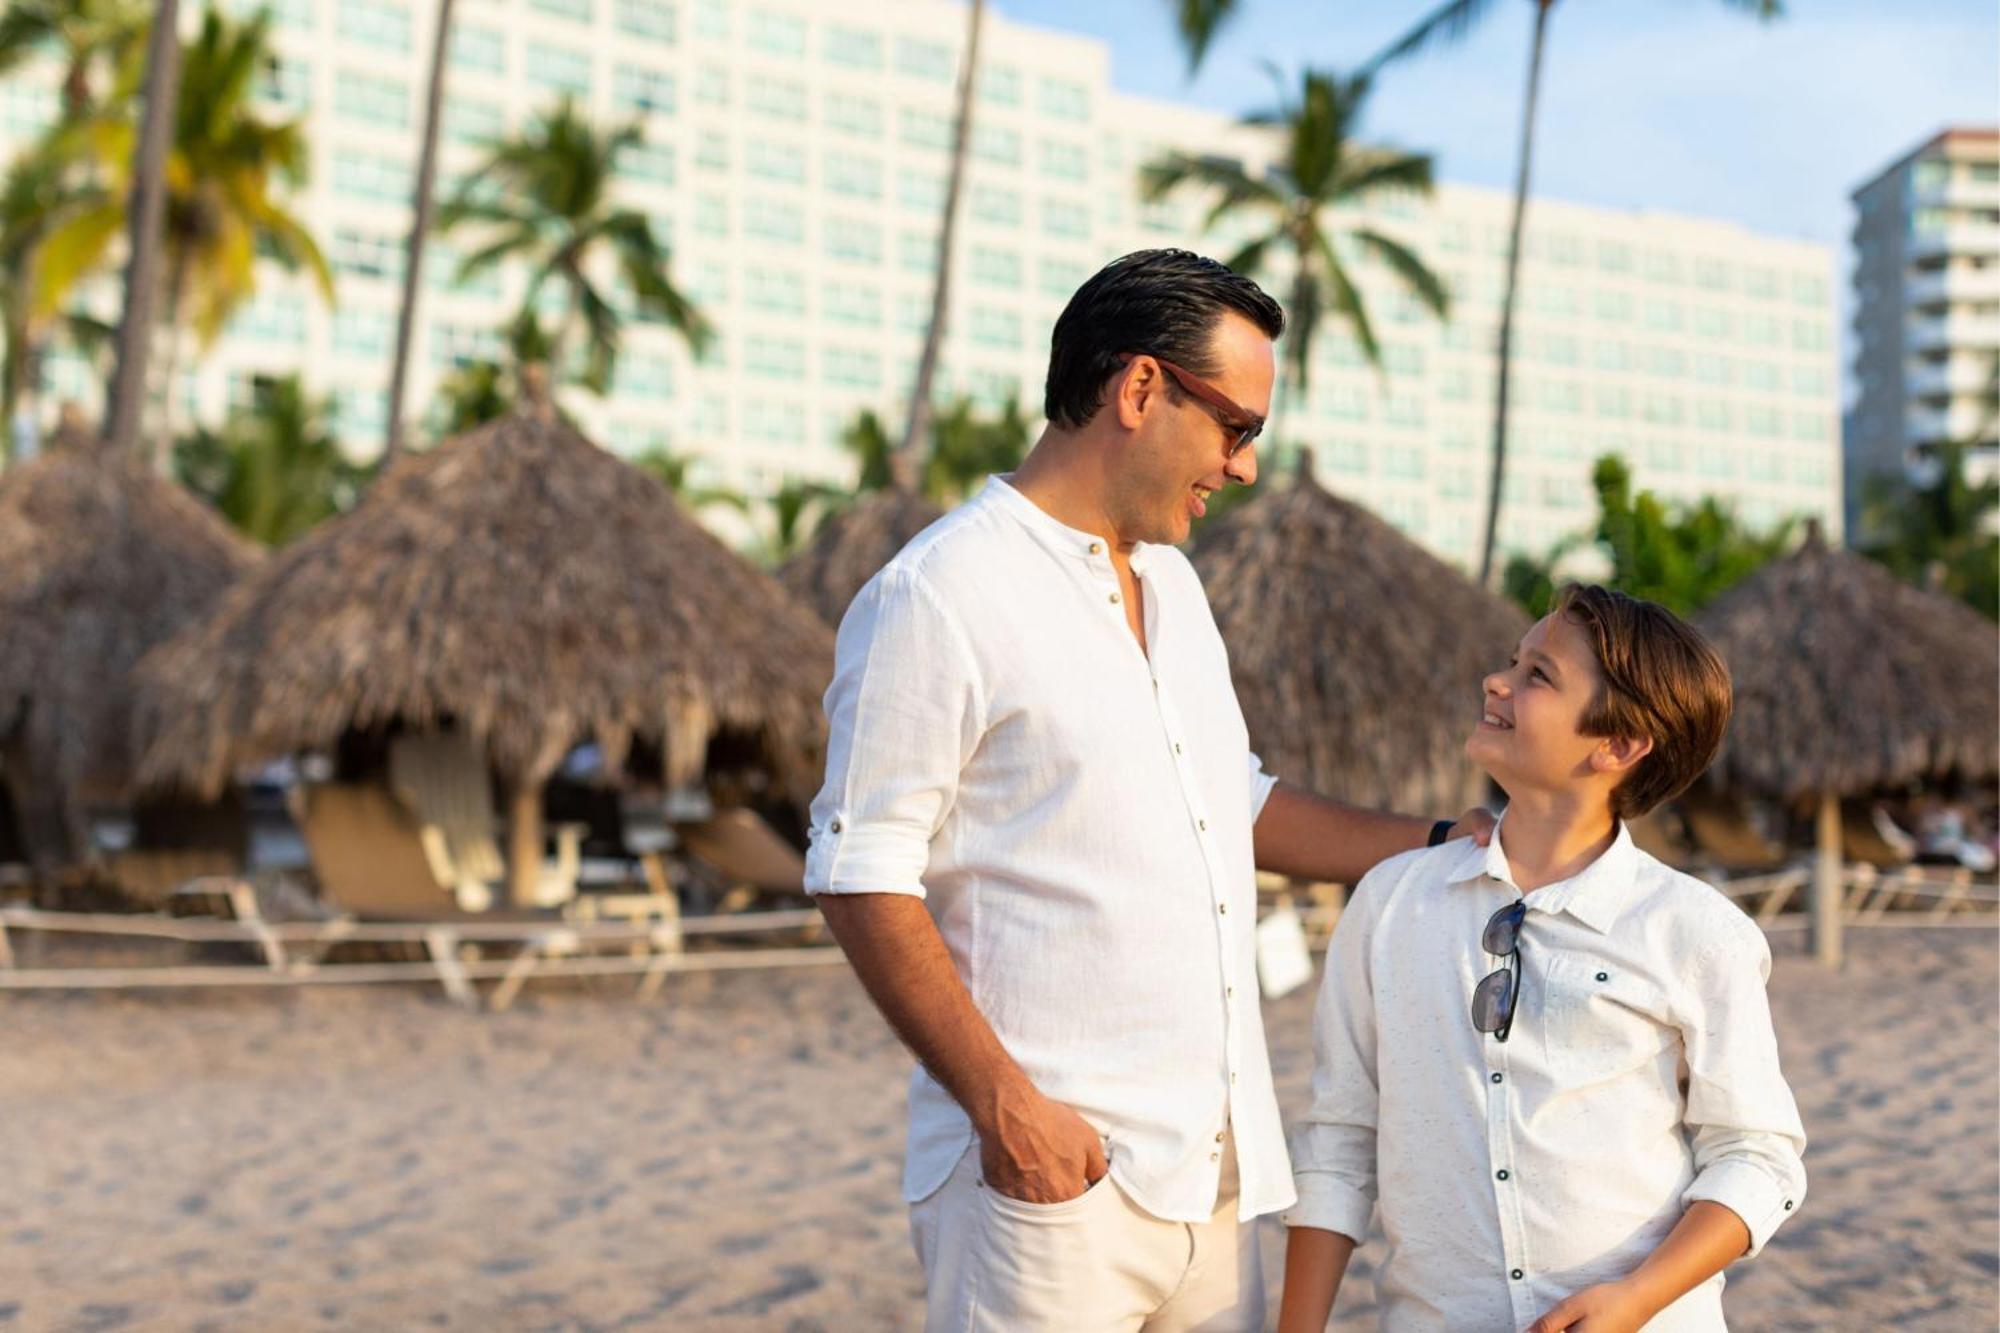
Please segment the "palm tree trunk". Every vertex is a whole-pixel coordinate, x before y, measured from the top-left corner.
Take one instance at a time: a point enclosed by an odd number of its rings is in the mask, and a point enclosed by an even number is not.
[[[130,255],[126,271],[124,309],[117,337],[116,369],[107,412],[105,438],[111,448],[128,451],[136,450],[145,400],[146,372],[162,248],[165,207],[164,168],[172,143],[179,84],[181,51],[177,27],[178,0],[157,0],[149,39],[140,138],[129,199]]]
[[[187,255],[183,252],[175,255],[171,262],[164,321],[165,353],[160,369],[160,408],[157,415],[154,460],[156,471],[163,476],[171,476],[176,422],[174,407],[175,385],[179,356],[183,341],[178,321],[184,301],[190,263]]]
[[[1547,18],[1555,0],[1537,0],[1525,103],[1521,128],[1520,151],[1497,348],[1496,393],[1491,482],[1478,576],[1481,586],[1491,588],[1505,465],[1513,321],[1526,206],[1528,197],[1534,125]]]
[[[508,896],[512,907],[523,908],[534,906],[542,870],[544,837],[541,782],[523,777],[515,780],[510,787],[508,820],[509,850],[507,858]]]
[[[387,409],[387,433],[380,467],[387,468],[402,450],[404,430],[403,412],[416,306],[418,301],[424,245],[431,224],[437,145],[443,100],[453,0],[438,0],[424,127],[413,205],[413,218],[406,249],[402,296]]]
[[[962,190],[974,111],[978,51],[985,7],[984,0],[971,0],[967,49],[960,77],[952,158],[939,240],[937,268],[930,320],[915,379],[904,438],[890,460],[892,483],[908,492],[916,490],[922,453],[928,449],[931,426],[933,385],[947,322],[950,281],[959,200]]]

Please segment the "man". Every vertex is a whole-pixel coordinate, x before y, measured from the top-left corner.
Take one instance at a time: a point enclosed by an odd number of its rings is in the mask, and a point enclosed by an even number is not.
[[[1360,812],[1275,783],[1250,751],[1221,641],[1194,570],[1176,549],[1217,490],[1256,480],[1255,440],[1268,412],[1282,311],[1256,284],[1187,251],[1147,251],[1114,262],[1078,290],[1055,327],[1046,392],[1047,429],[1020,468],[917,537],[858,595],[839,632],[826,785],[814,803],[806,885],[875,1002],[922,1063],[913,1080],[904,1191],[928,1288],[928,1330],[1259,1329],[1264,1309],[1253,1220],[1294,1201],[1258,1007],[1253,864],[1310,879],[1353,882],[1380,859],[1450,832],[1450,822]]]

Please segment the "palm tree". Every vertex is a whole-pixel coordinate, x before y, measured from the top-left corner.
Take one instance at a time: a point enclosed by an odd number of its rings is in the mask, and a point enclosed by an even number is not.
[[[48,242],[42,296],[46,307],[61,301],[82,276],[98,265],[119,225],[129,223],[133,237],[125,324],[121,327],[119,382],[114,386],[110,438],[119,443],[136,439],[151,298],[157,288],[164,299],[165,359],[158,381],[167,391],[156,456],[163,469],[171,463],[171,387],[186,324],[200,347],[210,346],[257,288],[258,259],[268,257],[288,271],[308,271],[329,303],[333,297],[332,273],[307,228],[277,198],[273,186],[296,187],[305,181],[309,149],[299,123],[267,121],[253,109],[254,81],[269,58],[268,19],[263,12],[239,25],[211,9],[178,62],[186,66],[172,100],[171,138],[160,155],[163,223],[157,235],[146,226],[145,164],[153,160],[154,144],[135,129],[127,115],[116,111],[91,117],[59,135],[65,152],[92,157],[105,167],[114,185],[100,201],[67,217]],[[151,110],[166,93],[148,86],[145,134],[154,133]],[[163,282],[151,278],[156,266],[145,254],[156,243],[165,269]],[[156,56],[180,44],[155,40]]]
[[[603,255],[629,292],[635,313],[665,322],[699,352],[712,336],[707,321],[668,276],[670,257],[644,213],[615,205],[610,194],[617,156],[644,141],[637,122],[601,134],[565,99],[515,139],[499,143],[439,211],[438,228],[442,233],[470,227],[482,231],[485,242],[460,262],[456,280],[466,282],[512,259],[529,268],[529,280],[517,321],[533,320],[551,283],[564,291],[568,307],[547,334],[550,366],[568,366],[571,336],[580,321],[583,333],[581,382],[598,394],[609,391],[625,320],[592,275]]]
[[[1506,455],[1506,433],[1512,346],[1511,339],[1523,228],[1529,187],[1535,119],[1547,23],[1556,0],[1533,0],[1535,16],[1520,134],[1518,164],[1498,338],[1493,452],[1487,517],[1483,536],[1479,578],[1483,586],[1491,579]],[[1368,74],[1391,62],[1415,55],[1437,43],[1459,41],[1477,27],[1493,7],[1493,0],[1446,0],[1364,67]],[[1783,14],[1781,0],[1722,0],[1724,4],[1767,21]]]
[[[0,334],[6,342],[0,358],[0,415],[7,419],[11,444],[31,452],[37,439],[36,399],[41,383],[41,363],[50,341],[59,333],[66,333],[72,346],[93,349],[101,343],[105,326],[84,314],[57,314],[41,301],[43,253],[48,238],[64,215],[95,200],[96,190],[40,144],[17,156],[0,183]]]
[[[137,0],[12,0],[0,17],[0,75],[10,74],[22,64],[53,49],[63,62],[62,105],[65,119],[79,119],[95,105],[95,84],[98,66],[128,70],[141,53],[148,28],[148,6]]]
[[[935,417],[933,447],[925,458],[917,492],[941,506],[956,505],[989,475],[1012,470],[1026,454],[1030,436],[1029,424],[1017,401],[1008,403],[997,416],[982,415],[970,398],[961,396]],[[894,449],[879,415],[869,408],[858,413],[842,432],[841,445],[858,460],[859,470],[852,494],[856,498],[903,484],[893,475]]]
[[[425,240],[431,225],[439,127],[441,118],[452,13],[455,0],[438,0],[422,140],[413,200],[413,216],[406,247],[402,292],[387,409],[387,429],[381,464],[384,468],[393,462],[402,445],[404,429],[403,410]]]
[[[889,461],[898,485],[907,490],[915,488],[923,452],[930,446],[933,386],[948,318],[950,279],[955,243],[958,209],[968,155],[975,101],[978,53],[985,9],[984,0],[971,0],[967,46],[958,83],[952,155],[939,237],[931,314],[914,381],[908,417],[901,444]]]
[[[1248,118],[1246,123],[1278,128],[1283,140],[1278,162],[1268,174],[1252,175],[1239,160],[1173,153],[1142,168],[1144,196],[1155,201],[1189,184],[1205,187],[1215,197],[1203,225],[1206,230],[1228,216],[1247,214],[1260,219],[1257,234],[1226,261],[1230,268],[1249,273],[1263,269],[1274,252],[1288,252],[1291,264],[1286,356],[1292,368],[1287,394],[1301,398],[1307,389],[1312,342],[1326,313],[1340,317],[1371,364],[1380,365],[1380,349],[1364,300],[1349,271],[1345,248],[1380,259],[1428,309],[1441,318],[1449,311],[1449,297],[1440,278],[1403,243],[1370,225],[1334,226],[1338,215],[1379,192],[1404,190],[1426,195],[1433,189],[1431,156],[1360,144],[1353,138],[1369,89],[1368,79],[1305,69],[1296,98],[1287,95],[1281,83],[1279,105]]]
[[[367,472],[341,454],[325,401],[309,398],[296,375],[258,386],[255,402],[246,409],[234,412],[219,431],[199,429],[176,444],[175,473],[189,489],[209,500],[234,526],[255,540],[273,547],[288,543],[321,521],[353,505]]]

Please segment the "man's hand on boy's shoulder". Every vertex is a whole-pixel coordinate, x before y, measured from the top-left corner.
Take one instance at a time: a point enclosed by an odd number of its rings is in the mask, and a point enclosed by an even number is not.
[[[1447,834],[1446,841],[1463,837],[1471,837],[1478,845],[1485,846],[1490,844],[1497,820],[1493,814],[1482,807],[1472,807],[1458,817]]]
[[[1565,1299],[1532,1323],[1525,1333],[1633,1333],[1641,1328],[1657,1313],[1629,1283],[1609,1282],[1587,1288]]]

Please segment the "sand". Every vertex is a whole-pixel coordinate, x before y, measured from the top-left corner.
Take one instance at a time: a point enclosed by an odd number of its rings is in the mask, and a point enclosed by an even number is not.
[[[0,1330],[170,1329],[917,1330],[920,1284],[897,1191],[905,1059],[844,968],[676,979],[654,1004],[633,1003],[628,983],[532,988],[510,1013],[468,1014],[417,988],[157,995],[35,995],[0,1000]],[[1772,991],[1784,1057],[1811,1135],[1811,1199],[1761,1258],[1736,1270],[1726,1302],[1737,1329],[1993,1328],[2000,1240],[2000,1049],[1996,1049],[1996,937],[1985,932],[1855,931],[1845,973],[1825,975],[1780,937]],[[1300,1106],[1310,1059],[1308,990],[1266,1010],[1286,1110]],[[1372,1328],[1363,1250],[1361,1275],[1343,1296],[1344,1327]]]

